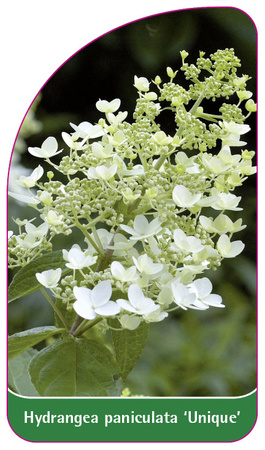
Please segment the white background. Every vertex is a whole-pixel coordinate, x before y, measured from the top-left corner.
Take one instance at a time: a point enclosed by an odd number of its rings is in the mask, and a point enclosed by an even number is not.
[[[252,447],[258,450],[262,448],[262,432],[265,424],[264,391],[264,362],[262,357],[264,337],[262,317],[264,317],[263,291],[264,265],[261,250],[264,244],[263,229],[264,215],[263,210],[263,190],[264,150],[261,135],[263,129],[264,73],[264,23],[265,15],[263,2],[259,0],[222,2],[212,1],[135,0],[129,1],[105,0],[93,1],[77,0],[73,1],[63,0],[14,0],[9,2],[5,0],[0,7],[1,24],[0,31],[1,36],[0,69],[0,143],[1,161],[0,165],[1,201],[1,285],[2,300],[1,315],[1,350],[5,359],[6,347],[6,262],[5,258],[6,238],[6,188],[8,168],[14,141],[24,116],[33,99],[47,80],[62,64],[78,50],[103,34],[132,21],[152,15],[180,9],[209,6],[220,6],[234,7],[242,10],[252,18],[258,31],[259,53],[259,158],[259,239],[258,244],[260,256],[259,265],[259,415],[257,424],[252,432],[244,439],[235,443],[219,444],[204,443],[192,444],[166,443],[168,448],[189,449],[195,447],[202,449],[248,449]],[[3,444],[23,449],[33,445],[25,441],[15,435],[7,423],[6,412],[5,371],[2,363],[3,371],[1,378],[1,440]],[[77,445],[82,447],[97,448],[103,444],[91,444],[51,443],[49,444],[33,444],[45,449],[72,448]],[[131,448],[136,445],[146,448],[160,448],[166,444],[127,444],[107,443],[109,448]]]

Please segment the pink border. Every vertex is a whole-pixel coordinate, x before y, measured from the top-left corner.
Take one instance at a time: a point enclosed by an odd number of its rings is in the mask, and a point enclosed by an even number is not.
[[[30,109],[36,98],[50,80],[60,69],[63,66],[78,53],[91,44],[114,31],[136,22],[153,17],[180,11],[186,11],[195,10],[228,8],[240,11],[248,17],[252,22],[256,31],[256,42],[257,56],[256,67],[257,79],[256,83],[257,93],[257,100],[258,98],[258,33],[257,28],[253,20],[246,12],[239,8],[231,6],[203,6],[205,7],[184,8],[182,9],[172,10],[143,17],[124,24],[109,31],[101,35],[82,47],[71,56],[63,63],[58,68],[48,79],[43,85],[30,104],[24,116],[15,138],[8,167],[7,188],[6,199],[7,209],[6,230],[8,235],[8,188],[10,168],[14,149],[21,127]],[[27,442],[38,443],[105,443],[103,444],[112,443],[195,443],[225,443],[227,444],[240,441],[248,436],[254,428],[258,419],[258,321],[256,318],[256,344],[257,354],[256,359],[257,373],[256,380],[257,387],[256,420],[251,430],[246,435],[239,439],[234,441],[30,441],[18,435],[13,429],[9,421],[8,414],[8,364],[6,364],[7,394],[6,404],[7,412],[7,421],[12,431],[21,439]],[[258,234],[258,201],[256,200],[257,209],[256,230]],[[258,200],[258,173],[257,174],[256,184],[257,200]],[[8,307],[8,268],[7,270],[7,309]],[[257,124],[256,140],[258,136],[258,114],[256,122]],[[257,308],[257,318],[258,316],[258,293],[256,302]],[[256,266],[258,262],[258,247],[257,249]],[[256,277],[256,285],[258,288],[258,274]],[[6,259],[8,263],[8,244],[7,247],[7,252]],[[257,167],[258,165],[258,146],[257,148]],[[8,329],[8,310],[7,312],[7,331]],[[8,331],[7,333],[7,347],[8,345]]]

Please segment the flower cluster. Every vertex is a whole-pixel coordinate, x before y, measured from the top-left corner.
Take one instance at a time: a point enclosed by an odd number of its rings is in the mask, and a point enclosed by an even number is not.
[[[250,92],[246,90],[247,76],[237,76],[237,69],[241,65],[232,48],[218,51],[207,58],[201,51],[196,65],[186,64],[187,52],[181,52],[182,62],[181,71],[192,84],[186,89],[174,81],[182,74],[167,67],[168,82],[163,83],[158,75],[152,83],[144,77],[135,76],[134,85],[138,93],[133,123],[126,122],[127,111],[118,111],[121,105],[120,99],[98,101],[95,108],[103,114],[98,123],[83,122],[77,125],[70,123],[72,131],[61,133],[66,148],[61,149],[55,137],[48,137],[40,147],[29,147],[28,152],[52,167],[44,179],[44,168],[39,164],[30,176],[21,176],[17,182],[27,188],[28,195],[9,194],[35,209],[42,222],[38,227],[26,221],[24,230],[10,237],[10,267],[23,266],[43,252],[51,250],[52,239],[61,232],[67,237],[75,227],[83,234],[83,240],[62,251],[66,266],[69,270],[67,275],[50,270],[35,274],[39,283],[48,288],[80,317],[89,321],[100,318],[107,324],[109,316],[117,318],[121,328],[136,329],[142,321],[157,322],[166,318],[169,312],[177,308],[204,310],[210,307],[224,307],[220,296],[212,293],[212,284],[202,273],[219,267],[223,259],[236,257],[244,250],[243,241],[234,239],[234,235],[245,227],[240,218],[233,222],[229,216],[229,211],[240,211],[240,197],[233,192],[256,170],[251,164],[255,152],[244,149],[246,142],[240,138],[251,129],[243,123],[256,108]],[[227,101],[232,97],[237,99],[236,105],[223,102],[218,114],[206,113],[201,105],[204,100],[223,98]],[[171,136],[161,129],[158,118],[163,109],[170,109],[176,132]],[[65,182],[54,180],[56,170],[64,177]]]

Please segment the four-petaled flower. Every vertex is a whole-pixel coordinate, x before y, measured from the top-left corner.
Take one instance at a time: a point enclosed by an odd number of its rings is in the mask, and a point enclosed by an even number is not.
[[[187,236],[182,229],[178,229],[174,231],[174,241],[173,248],[176,248],[176,250],[180,250],[185,251],[189,253],[197,253],[203,250],[205,248],[202,244],[200,239],[196,238],[193,236]]]
[[[58,215],[56,211],[50,210],[47,214],[46,216],[43,216],[45,221],[50,225],[55,226],[61,225],[63,224],[63,220],[64,216],[62,215]]]
[[[84,139],[81,141],[77,140],[79,139],[79,134],[76,132],[71,134],[71,135],[65,132],[62,132],[62,138],[67,145],[70,149],[78,151],[81,150],[85,150],[88,146],[88,145]]]
[[[127,269],[124,268],[122,264],[117,261],[113,261],[110,268],[111,268],[111,272],[114,278],[120,281],[125,282],[135,281],[139,278],[136,272],[136,267],[132,266]]]
[[[182,185],[177,185],[173,190],[172,195],[174,203],[175,202],[177,206],[181,207],[185,207],[187,208],[192,207],[199,201],[202,196],[202,193],[192,194],[186,187]]]
[[[224,209],[236,211],[242,210],[242,208],[238,207],[238,205],[241,199],[241,197],[237,197],[236,195],[229,193],[227,193],[219,192],[217,196],[216,201],[212,206],[213,209],[218,210],[226,210]]]
[[[143,292],[141,288],[136,284],[131,284],[128,290],[128,300],[122,299],[117,299],[117,304],[123,309],[138,315],[145,315],[153,312],[160,308],[160,306],[155,304],[155,303],[152,299],[145,297]]]
[[[58,284],[62,274],[62,269],[60,268],[56,268],[58,269],[50,269],[42,272],[35,275],[39,283],[41,284],[45,287],[50,289],[55,288]]]
[[[132,227],[125,225],[120,225],[121,228],[132,236],[129,238],[132,240],[142,240],[159,233],[162,229],[160,220],[157,218],[154,219],[149,223],[147,219],[144,215],[137,215],[134,220],[133,225],[133,227]]]
[[[147,78],[143,77],[137,77],[135,74],[134,79],[134,85],[138,91],[142,91],[146,92],[149,91],[149,86],[150,84]]]
[[[211,306],[221,308],[226,306],[222,302],[222,296],[215,294],[211,294],[212,288],[212,284],[208,278],[204,277],[196,280],[188,286],[190,292],[196,294],[196,301],[192,304],[198,309],[207,309]]]
[[[158,131],[152,136],[152,140],[157,144],[161,146],[166,146],[172,143],[173,139],[172,137],[166,135],[166,133],[162,131]]]
[[[57,140],[53,137],[48,137],[42,144],[40,148],[38,147],[30,147],[28,148],[28,152],[33,156],[46,159],[50,158],[62,152],[64,150],[58,150],[58,145]]]
[[[25,229],[28,234],[32,234],[34,237],[39,238],[43,238],[47,233],[49,228],[49,224],[47,222],[43,222],[41,225],[37,226],[29,222],[27,222],[25,226]]]
[[[158,263],[154,263],[152,259],[147,254],[143,254],[136,259],[133,255],[132,258],[136,267],[140,273],[151,275],[157,274],[163,270],[163,264]]]
[[[114,316],[120,312],[120,307],[117,303],[110,300],[112,293],[112,289],[111,284],[109,280],[100,282],[92,289],[84,287],[79,287],[75,286],[73,291],[76,301],[73,306],[77,314],[84,319],[91,320],[95,319],[97,315],[105,317]]]
[[[173,295],[173,301],[179,306],[183,309],[187,310],[187,308],[202,310],[208,309],[210,306],[222,308],[226,306],[222,304],[222,296],[215,294],[211,294],[212,288],[212,284],[208,278],[204,277],[205,278],[198,279],[187,285],[182,284],[178,279],[174,280],[171,284],[171,288]]]
[[[245,246],[243,242],[239,240],[237,241],[231,242],[229,238],[226,234],[222,234],[224,235],[221,235],[217,242],[217,249],[221,255],[225,258],[232,258],[240,254],[243,250]]]
[[[250,131],[250,129],[249,125],[245,124],[239,124],[232,121],[230,122],[223,121],[225,122],[220,122],[221,128],[222,128],[228,133],[222,138],[223,146],[227,145],[233,147],[233,146],[237,147],[239,146],[246,145],[246,141],[240,141],[240,136]]]
[[[98,142],[94,142],[91,147],[93,155],[99,159],[106,159],[112,157],[113,157],[113,146],[110,144],[108,144],[104,146],[100,143]]]
[[[221,214],[214,219],[207,217],[201,215],[199,218],[200,223],[205,230],[210,233],[224,234],[228,232],[232,233],[240,231],[247,227],[245,226],[247,225],[242,225],[242,219],[239,219],[233,223],[232,221],[228,216],[224,214]]]
[[[174,280],[171,284],[171,288],[173,296],[173,301],[180,307],[185,310],[189,308],[195,309],[193,305],[197,298],[195,293],[190,292],[190,291],[187,286],[182,283],[177,279],[178,280]]]
[[[69,268],[74,270],[79,269],[83,269],[83,268],[91,266],[96,263],[97,259],[97,256],[92,256],[87,252],[83,252],[79,246],[78,245],[74,245],[70,250],[70,251],[63,250],[63,256],[66,261],[68,261],[65,265]]]
[[[34,225],[29,222],[27,222],[25,226],[26,233],[27,233],[24,237],[18,236],[16,236],[16,240],[17,242],[22,248],[27,249],[31,249],[36,247],[40,245],[48,231],[49,227],[48,223],[44,222],[39,227],[35,227]]]
[[[108,166],[107,165],[103,165],[95,167],[90,167],[87,173],[87,177],[90,179],[100,179],[106,181],[111,180],[109,179],[113,178],[117,171],[117,166],[118,165],[115,164]]]
[[[70,123],[71,127],[74,129],[77,134],[78,137],[85,140],[99,137],[103,136],[104,132],[101,126],[99,125],[93,125],[89,122],[85,121],[77,125]]]
[[[198,203],[199,206],[206,207],[211,207],[216,210],[223,210],[221,211],[227,210],[238,211],[243,209],[237,206],[242,198],[237,196],[231,193],[219,192],[218,189],[214,188],[211,190],[211,194],[207,197],[201,198]]]

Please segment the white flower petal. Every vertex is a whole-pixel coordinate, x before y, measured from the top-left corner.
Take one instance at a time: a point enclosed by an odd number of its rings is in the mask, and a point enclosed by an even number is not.
[[[232,258],[237,256],[244,250],[245,244],[241,241],[238,240],[231,243],[231,247],[230,251],[226,257]]]
[[[84,255],[82,251],[76,248],[72,248],[68,253],[68,260],[71,266],[75,268],[82,268],[83,266],[84,259]],[[68,266],[69,268],[69,265]]]
[[[25,203],[29,205],[36,205],[40,203],[40,200],[37,199],[32,196],[28,195],[20,194],[9,192],[8,191],[8,195],[13,198],[23,203]]]
[[[173,190],[172,195],[174,202],[180,207],[191,207],[195,205],[200,199],[202,195],[200,193],[192,195],[192,193],[185,186],[181,185],[177,185]]]
[[[79,287],[75,286],[73,290],[74,295],[76,299],[85,303],[92,304],[91,295],[91,289],[89,289],[85,287]]]
[[[121,308],[125,310],[130,312],[135,313],[137,312],[135,308],[132,306],[130,302],[124,299],[118,299],[116,302]]]
[[[52,288],[56,287],[61,277],[62,273],[61,267],[57,269],[51,269],[40,273],[36,273],[36,277],[39,282],[39,283],[48,288]]]
[[[135,309],[137,313],[138,314],[142,315],[143,314],[147,314],[150,312],[154,311],[160,307],[154,303],[152,299],[145,297],[141,289],[137,284],[134,284],[129,287],[128,294],[129,300]]]
[[[61,152],[63,150],[58,151],[58,145],[57,140],[53,137],[49,137],[42,143],[41,148],[35,147],[29,147],[28,149],[29,153],[36,157],[45,158],[49,158]]]
[[[113,316],[119,313],[120,311],[120,307],[116,302],[110,301],[105,304],[105,305],[95,308],[95,312],[99,315],[104,316]]]
[[[112,274],[115,278],[120,280],[122,277],[125,271],[125,270],[121,263],[114,261],[111,265],[111,272]]]
[[[196,280],[191,284],[191,292],[194,292],[193,288],[195,288],[195,292],[200,299],[202,299],[210,294],[212,290],[212,284],[210,280],[208,278],[204,277]]]
[[[204,310],[208,309],[209,307],[209,305],[205,304],[205,303],[198,299],[196,299],[192,304],[190,307],[191,309]]]
[[[134,229],[139,235],[145,234],[146,231],[148,226],[148,221],[144,215],[137,215],[134,220]]]
[[[231,245],[230,240],[228,236],[224,234],[225,235],[221,235],[218,240],[217,243],[216,247],[219,252],[222,256],[224,256],[229,253],[230,249],[231,249]]]
[[[203,302],[210,306],[217,307],[225,307],[224,303],[223,305],[222,302],[222,297],[219,295],[215,294],[211,294],[207,296],[207,297],[203,299]]]
[[[125,271],[124,275],[124,279],[127,281],[133,281],[137,279],[138,277],[136,273],[136,268],[133,266],[130,267]]]
[[[144,306],[143,304],[140,311],[138,311],[138,314],[145,315],[149,314],[153,312],[154,312],[160,308],[160,306],[155,304],[151,299],[145,299],[150,301],[147,302],[146,300],[145,302]]]
[[[134,230],[135,229],[131,227],[126,225],[121,224],[120,227],[121,228],[129,234],[133,235],[131,236],[136,236],[138,233]]]
[[[145,298],[141,288],[136,284],[131,284],[128,290],[128,297],[130,302],[133,306],[133,307],[137,309],[141,304],[141,302],[143,302]]]
[[[83,287],[79,287],[75,286],[73,290],[74,295],[77,300],[73,305],[74,308],[77,314],[81,317],[85,319],[90,320],[94,319],[96,316],[96,314],[92,307],[91,292],[91,290],[87,288]]]
[[[201,215],[199,218],[199,221],[201,225],[206,231],[211,232],[211,233],[215,231],[214,226],[213,228],[213,223],[212,219],[209,218]]]
[[[88,178],[97,179],[98,177],[98,175],[95,167],[91,167],[88,169],[87,176]]]
[[[48,137],[43,143],[41,147],[44,150],[49,154],[55,153],[58,149],[58,145],[57,140],[53,137]]]
[[[162,229],[160,220],[158,219],[160,218],[154,218],[148,225],[148,234],[155,234],[159,233]]]
[[[195,293],[191,293],[185,285],[176,280],[177,281],[175,281],[171,283],[171,288],[173,295],[173,301],[184,310],[187,310],[188,307],[192,307],[197,298]]]
[[[81,301],[77,300],[73,305],[73,307],[76,313],[81,317],[88,320],[93,320],[96,316],[96,314],[91,305],[88,303]]]
[[[91,293],[91,298],[93,306],[96,307],[102,306],[108,302],[112,294],[112,288],[111,284],[109,280],[107,280],[99,283],[94,287]]]

